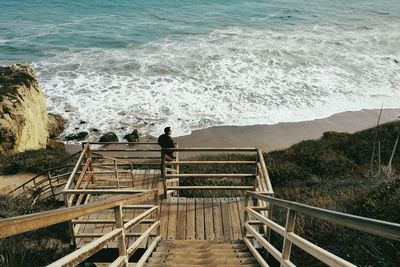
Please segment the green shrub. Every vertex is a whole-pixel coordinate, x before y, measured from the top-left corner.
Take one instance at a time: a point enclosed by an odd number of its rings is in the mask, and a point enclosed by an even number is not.
[[[349,210],[353,213],[362,216],[371,217],[377,219],[391,221],[391,222],[400,223],[400,177],[392,181],[386,181],[381,184],[377,187],[355,201],[349,205]]]
[[[29,172],[40,173],[61,163],[69,156],[66,152],[61,150],[45,149],[38,150],[29,150],[8,156],[3,156],[1,165],[0,170],[5,174],[14,174],[20,172]]]
[[[0,265],[11,266],[43,266],[48,264],[65,255],[70,252],[69,243],[70,239],[68,223],[64,222],[59,224],[2,239],[0,241],[0,257],[3,261]],[[0,217],[5,218],[28,214],[58,208],[64,204],[52,201],[39,201],[33,206],[31,200],[23,197],[19,197],[15,198],[8,195],[0,195]]]

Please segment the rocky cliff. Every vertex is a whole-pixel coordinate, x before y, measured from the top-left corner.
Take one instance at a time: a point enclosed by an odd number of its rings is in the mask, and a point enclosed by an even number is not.
[[[0,67],[0,153],[12,153],[27,150],[45,148],[49,135],[54,136],[63,126],[63,119],[52,117],[49,119],[44,96],[35,76],[34,72],[30,66],[21,64],[16,64],[9,67]]]

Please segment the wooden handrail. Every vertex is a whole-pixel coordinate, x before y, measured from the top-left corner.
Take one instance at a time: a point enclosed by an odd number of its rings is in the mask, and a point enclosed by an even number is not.
[[[244,148],[242,147],[236,148],[230,147],[232,148],[162,148],[163,151],[170,152],[168,151],[175,152],[256,152],[257,150],[257,148]]]
[[[281,266],[296,266],[290,261],[290,257],[292,244],[324,263],[330,266],[339,266],[354,267],[355,265],[314,244],[298,235],[294,232],[296,220],[296,214],[300,213],[336,224],[345,226],[350,228],[396,240],[400,240],[400,224],[382,221],[323,209],[291,201],[279,199],[255,192],[247,192],[246,197],[246,205],[244,218],[245,224],[243,229],[245,236],[245,242],[261,266],[268,266],[262,259],[260,253],[256,250],[252,249],[252,244],[250,238],[257,240],[259,244],[263,247],[279,262]],[[286,226],[284,227],[273,221],[270,212],[273,206],[278,206],[287,209],[286,222]],[[269,232],[271,229],[283,238],[283,242],[282,251],[280,251],[269,242]],[[266,203],[264,207],[268,207],[268,214],[263,214],[263,211],[258,211],[254,206],[248,206],[247,201],[250,196],[256,199],[258,203]],[[261,235],[256,229],[251,226],[249,219],[251,217],[255,218],[259,224],[261,222],[267,231],[265,236]]]
[[[255,174],[247,173],[235,173],[237,174],[229,173],[225,173],[227,174],[221,173],[218,174],[214,173],[209,174],[205,173],[204,174],[200,173],[195,173],[197,174],[191,173],[187,173],[189,174],[183,173],[185,174],[167,174],[165,175],[169,178],[191,177],[196,178],[229,178],[244,178],[255,177]]]
[[[261,165],[261,169],[264,179],[265,180],[268,192],[273,194],[273,190],[272,186],[267,169],[266,167],[264,158],[261,150],[259,149],[257,149],[257,153],[260,165]]]
[[[92,149],[93,152],[161,152],[161,149],[107,149],[95,148],[97,149]]]
[[[82,150],[73,170],[68,180],[66,186],[65,184],[65,189],[68,189],[71,185],[75,175],[81,165],[82,160],[89,148],[89,145],[84,145],[84,149]]]
[[[168,164],[166,165],[201,165],[205,164],[206,165],[220,165],[218,164],[225,165],[223,164],[230,165],[237,165],[235,164],[242,165],[253,165],[257,163],[256,161],[170,161],[166,163]]]
[[[86,144],[103,145],[110,145],[114,144],[119,145],[158,145],[158,143],[156,142],[82,142],[82,144]]]
[[[42,176],[47,175],[47,173],[53,171],[57,170],[74,166],[73,164],[68,164],[70,165],[65,165],[57,167],[55,167],[48,169],[47,170],[40,173],[30,179],[19,186],[10,191],[9,194],[10,194],[17,191],[33,181],[34,180]],[[79,152],[76,153],[66,159],[67,160],[72,157],[79,153]],[[54,178],[53,176],[52,178]]]
[[[67,189],[63,190],[63,193],[70,194],[74,193],[77,194],[90,194],[94,195],[99,194],[129,194],[140,193],[151,192],[155,190],[156,189]]]
[[[167,186],[166,190],[251,190],[255,188],[252,186],[205,186],[199,185],[201,186]]]
[[[86,205],[63,208],[55,210],[20,216],[0,220],[0,238],[4,238],[10,236],[26,232],[66,221],[89,214],[98,212],[115,207],[122,204],[137,201],[146,200],[150,198],[154,198],[157,194],[157,190],[147,192],[134,194],[135,195],[114,197],[109,199],[91,203]]]
[[[329,210],[311,206],[291,201],[285,200],[263,195],[255,192],[250,192],[246,192],[251,196],[278,206],[297,211],[313,217],[318,218],[333,223],[341,225],[368,233],[378,235],[389,239],[400,240],[400,224],[378,220],[344,213]]]

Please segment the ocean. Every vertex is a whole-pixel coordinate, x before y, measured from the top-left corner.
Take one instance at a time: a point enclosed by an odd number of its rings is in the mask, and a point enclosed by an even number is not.
[[[400,0],[235,0],[181,1],[131,0],[0,0],[0,66],[26,62],[33,66],[45,95],[49,112],[60,114],[68,120],[66,135],[81,130],[99,129],[102,133],[111,130],[122,136],[136,127],[142,135],[158,136],[165,126],[171,126],[175,136],[188,134],[193,130],[219,125],[249,125],[308,120],[325,117],[337,112],[375,108],[400,108]]]

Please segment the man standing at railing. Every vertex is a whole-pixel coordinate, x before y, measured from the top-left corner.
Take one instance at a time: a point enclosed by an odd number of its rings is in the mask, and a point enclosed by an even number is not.
[[[176,148],[175,143],[171,137],[171,135],[170,137],[172,131],[170,127],[166,127],[164,130],[164,134],[160,135],[158,139],[158,144],[163,148]],[[175,158],[173,154],[173,151],[169,151],[165,152],[165,157],[166,161],[173,161]]]

